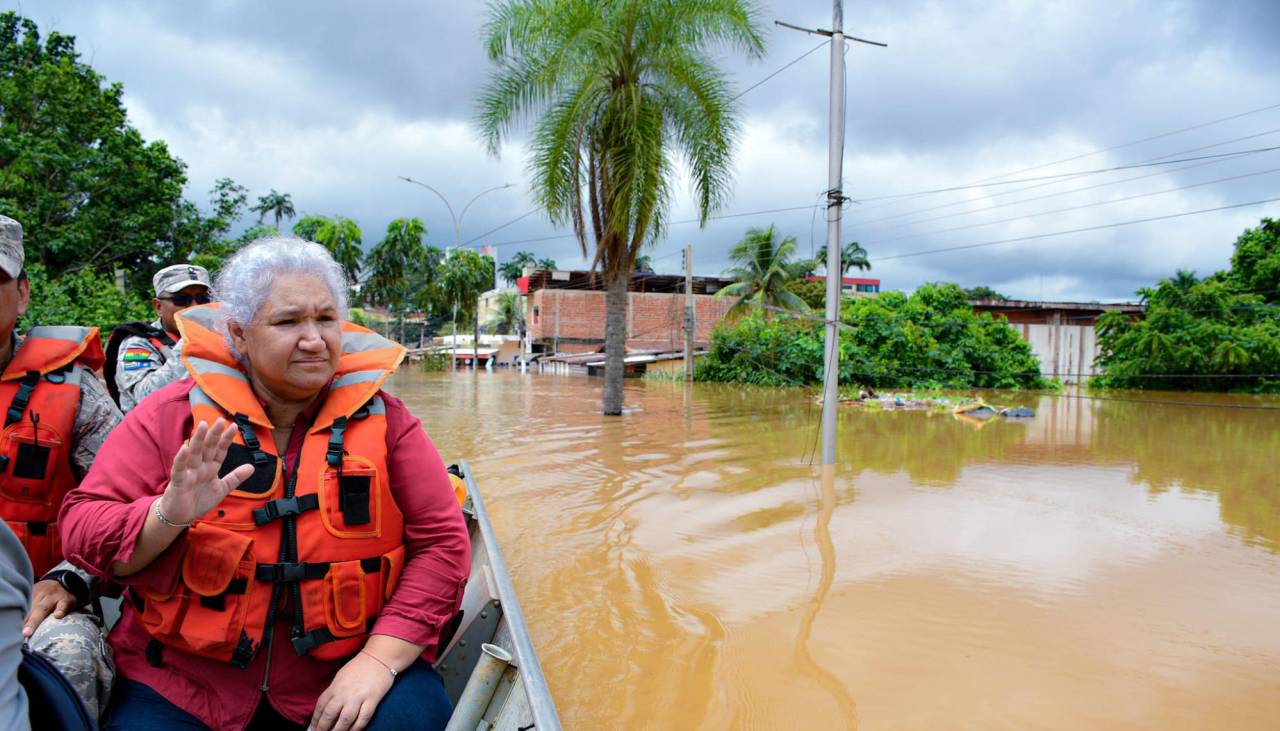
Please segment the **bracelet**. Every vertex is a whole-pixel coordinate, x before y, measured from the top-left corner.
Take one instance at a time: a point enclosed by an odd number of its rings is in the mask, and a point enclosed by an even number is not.
[[[386,667],[394,680],[398,675],[398,671],[393,668],[385,662],[380,659],[379,658],[363,649],[358,652],[364,654]]]
[[[187,528],[191,526],[191,522],[185,523],[176,523],[169,520],[162,512],[160,508],[160,503],[161,499],[158,498],[153,504],[153,511],[155,516],[160,523],[166,526],[174,528]]]

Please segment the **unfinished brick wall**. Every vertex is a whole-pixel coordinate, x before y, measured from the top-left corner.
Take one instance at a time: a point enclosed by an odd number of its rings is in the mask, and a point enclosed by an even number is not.
[[[558,339],[561,352],[590,352],[604,343],[606,315],[605,291],[540,289],[526,297],[526,323],[533,342],[550,345]],[[627,325],[627,348],[657,350],[677,350],[683,348],[684,339],[683,330],[684,294],[630,292]],[[717,299],[710,295],[693,295],[696,319],[695,345],[702,346],[709,344],[711,331],[732,305],[732,299]]]

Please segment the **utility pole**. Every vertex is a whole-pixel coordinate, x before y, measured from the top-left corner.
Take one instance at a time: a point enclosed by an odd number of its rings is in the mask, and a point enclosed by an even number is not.
[[[685,375],[684,380],[690,383],[693,379],[693,356],[696,322],[696,316],[692,290],[692,245],[687,245],[684,252],[685,268],[685,336],[684,361]]]
[[[827,206],[827,246],[823,397],[821,419],[822,465],[831,466],[836,464],[839,358],[839,319],[843,269],[841,265],[841,213],[845,197],[842,190],[842,164],[844,148],[845,102],[844,54],[846,37],[843,32],[843,0],[833,0],[832,30],[804,28],[776,21],[778,25],[830,38],[829,143]],[[881,46],[885,44],[849,36],[849,40]]]

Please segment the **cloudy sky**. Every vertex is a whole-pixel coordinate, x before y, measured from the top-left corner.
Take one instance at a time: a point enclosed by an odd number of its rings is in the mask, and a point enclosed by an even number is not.
[[[845,32],[889,43],[888,49],[854,44],[847,51],[848,107],[845,188],[850,197],[843,238],[864,244],[886,289],[908,289],[935,279],[990,285],[1015,297],[1075,300],[1126,299],[1138,288],[1183,267],[1204,274],[1226,266],[1235,236],[1264,215],[1280,216],[1278,202],[1117,226],[1124,223],[1280,197],[1280,149],[1224,158],[1221,154],[1280,146],[1280,3],[1269,0],[1138,2],[1103,0],[999,2],[848,1]],[[475,98],[489,71],[479,40],[487,6],[478,0],[355,3],[216,0],[203,3],[0,0],[0,8],[16,8],[48,30],[74,34],[84,58],[109,79],[124,84],[131,121],[150,139],[162,138],[189,167],[189,196],[203,203],[214,180],[230,176],[259,195],[273,188],[291,194],[300,213],[342,214],[359,220],[370,246],[395,216],[418,215],[428,223],[430,243],[447,247],[455,238],[449,213],[433,194],[396,179],[405,174],[436,187],[459,210],[478,193],[509,182],[516,185],[476,199],[461,222],[460,240],[497,244],[500,260],[520,249],[556,259],[562,268],[582,264],[576,242],[536,212],[477,239],[533,209],[519,136],[497,160],[486,154],[471,123]],[[823,47],[741,97],[743,126],[732,202],[711,225],[675,224],[651,251],[657,271],[678,271],[682,246],[693,244],[696,274],[715,275],[728,265],[726,252],[748,227],[774,224],[807,254],[825,238],[823,212],[756,212],[813,206],[826,188],[828,51]],[[749,62],[720,52],[725,71],[743,90],[818,45],[820,38],[775,27],[773,19],[830,28],[830,2],[799,0],[763,4],[759,18],[769,45],[765,59]],[[670,221],[695,218],[687,186],[680,186]],[[1167,160],[1185,162],[1079,175],[1068,174]],[[1000,185],[914,195],[982,181]],[[934,250],[1029,237],[1022,241],[940,252]]]

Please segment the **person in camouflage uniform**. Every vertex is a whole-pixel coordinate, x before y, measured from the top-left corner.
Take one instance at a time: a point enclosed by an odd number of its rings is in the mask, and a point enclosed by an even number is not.
[[[71,682],[95,718],[105,705],[114,673],[101,618],[86,610],[86,606],[101,588],[101,580],[63,560],[33,585],[30,609],[24,621],[22,633],[31,648],[46,655]],[[7,367],[23,341],[16,331],[17,321],[25,312],[30,296],[29,284],[23,270],[24,255],[21,224],[10,218],[0,215],[0,371]],[[83,479],[107,435],[122,419],[101,381],[94,377],[79,378],[80,397],[70,436],[69,465],[76,480]]]
[[[150,323],[126,323],[113,331],[107,351],[109,362],[107,375],[121,411],[127,413],[150,393],[186,376],[186,370],[180,361],[181,347],[175,320],[176,314],[186,307],[210,302],[210,279],[208,271],[201,267],[188,264],[176,264],[160,270],[152,277],[155,296],[152,300],[158,319]]]

